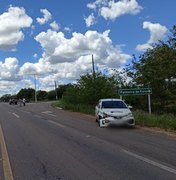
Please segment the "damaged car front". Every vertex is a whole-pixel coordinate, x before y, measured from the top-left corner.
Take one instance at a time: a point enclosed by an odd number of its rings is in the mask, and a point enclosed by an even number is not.
[[[120,99],[101,99],[96,107],[95,111],[96,115],[96,121],[99,123],[100,127],[106,127],[110,125],[126,125],[130,127],[133,127],[135,124],[135,120],[131,111],[127,105]]]

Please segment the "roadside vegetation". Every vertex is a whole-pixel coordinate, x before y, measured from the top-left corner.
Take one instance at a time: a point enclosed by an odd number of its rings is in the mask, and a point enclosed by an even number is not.
[[[62,100],[59,101],[55,102],[54,102],[51,104],[55,107],[61,107],[63,109],[75,112],[80,112],[85,114],[94,115],[95,115],[95,107],[90,105],[80,104],[76,104],[76,105],[71,103],[67,103]]]
[[[156,44],[153,44],[153,48],[148,50],[138,57],[137,58],[134,54],[131,63],[119,71],[116,69],[106,69],[102,71],[93,69],[93,72],[88,72],[80,77],[75,84],[60,85],[56,89],[49,92],[43,91],[37,91],[37,99],[42,101],[55,100],[57,95],[59,101],[54,104],[68,110],[83,112],[83,113],[94,114],[95,105],[96,105],[99,99],[106,98],[119,98],[118,91],[119,89],[142,88],[152,88],[151,103],[152,111],[152,115],[147,115],[148,107],[148,101],[147,96],[124,96],[123,99],[128,104],[133,105],[133,110],[136,121],[136,123],[142,126],[157,127],[167,129],[176,130],[176,26],[173,26],[168,37],[167,37],[165,41],[161,41]],[[24,97],[33,102],[35,93],[34,89],[21,89],[15,96],[18,98]],[[0,100],[5,101],[12,97],[11,95],[4,95]]]
[[[136,124],[141,126],[152,127],[156,127],[167,130],[176,131],[176,116],[175,116],[172,114],[161,114],[163,115],[153,114],[150,115],[146,112],[141,111],[137,110],[139,111],[134,111],[133,113],[136,120]]]
[[[134,110],[136,111],[132,111],[135,118],[136,124],[136,125],[148,127],[156,127],[167,130],[168,131],[176,131],[176,116],[172,114],[153,114],[149,115],[147,112],[139,110]],[[63,109],[75,112],[79,112],[95,116],[95,106],[77,104],[65,103],[64,101],[60,100],[61,101],[54,102],[52,106],[64,108]]]

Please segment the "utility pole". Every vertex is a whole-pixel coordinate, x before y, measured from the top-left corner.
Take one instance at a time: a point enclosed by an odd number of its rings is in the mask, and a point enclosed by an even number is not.
[[[95,78],[95,69],[94,62],[93,53],[92,55],[92,64],[93,74],[94,80]]]
[[[37,94],[36,87],[37,89],[36,85],[37,87],[36,82],[36,75],[34,75],[35,87],[35,103],[37,103]]]
[[[58,100],[57,87],[56,80],[55,83],[55,88],[56,96],[56,100]]]

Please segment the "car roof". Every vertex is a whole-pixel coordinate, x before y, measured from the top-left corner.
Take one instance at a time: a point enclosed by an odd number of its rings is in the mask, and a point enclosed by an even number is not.
[[[109,98],[105,99],[101,99],[98,101],[123,101],[121,99],[113,98]]]

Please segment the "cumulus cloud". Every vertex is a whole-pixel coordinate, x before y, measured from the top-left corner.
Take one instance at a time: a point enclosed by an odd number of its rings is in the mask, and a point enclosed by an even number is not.
[[[15,46],[19,43],[18,42],[23,40],[24,39],[24,35],[22,31],[23,28],[26,28],[31,26],[32,22],[32,18],[27,15],[24,8],[10,6],[7,11],[0,15],[0,49],[3,50],[8,50],[12,51],[16,50]]]
[[[138,3],[136,0],[120,0],[116,2],[117,1],[111,0],[97,0],[93,3],[90,3],[86,6],[89,8],[95,10],[97,9],[99,13],[99,15],[103,17],[104,19],[109,20],[107,19],[114,20],[119,17],[125,14],[129,14],[133,15],[137,14],[143,9]]]
[[[16,58],[7,58],[4,62],[0,62],[0,81],[8,81],[12,82],[15,81],[19,81],[19,83],[16,83],[16,88],[10,90],[14,92],[18,91],[21,87],[25,88],[30,87],[34,88],[34,82],[25,77],[35,78],[32,76],[36,75],[38,83],[38,88],[48,90],[53,89],[54,85],[54,81],[59,79],[63,81],[75,81],[83,74],[92,70],[92,53],[94,56],[95,64],[99,69],[104,68],[117,68],[125,63],[130,57],[130,55],[123,53],[120,47],[113,45],[111,40],[109,36],[110,30],[100,33],[96,31],[88,31],[84,34],[74,32],[70,38],[66,38],[62,32],[57,32],[50,29],[46,32],[43,32],[34,38],[39,42],[41,46],[43,51],[42,58],[40,58],[38,62],[34,63],[28,62],[24,63],[20,68]]]
[[[32,56],[36,59],[38,56],[38,54],[36,53]]]
[[[0,75],[0,80],[13,81],[18,81],[22,78],[21,77],[19,74],[19,67],[18,60],[15,58],[14,58],[8,57],[10,58],[6,58],[4,62],[4,63],[0,61],[0,70],[1,68]]]
[[[55,20],[54,22],[50,23],[50,26],[53,30],[58,31],[60,28],[58,24],[57,24]]]
[[[116,1],[111,1],[109,2],[107,7],[102,7],[100,11],[102,17],[104,17],[106,19],[114,20],[120,16],[126,14],[130,14],[134,15],[138,13],[139,13],[142,8],[141,5],[140,7],[136,0],[121,0],[123,1],[114,2]]]
[[[158,23],[154,23],[156,24],[146,21],[144,22],[143,23],[143,29],[148,29],[150,33],[150,37],[148,41],[146,42],[148,43],[142,44],[138,44],[136,48],[136,50],[140,51],[144,51],[150,48],[152,48],[152,44],[158,42],[158,41],[163,39],[168,29],[164,26],[163,26]]]
[[[66,27],[65,26],[64,31],[71,32],[72,31],[70,27]]]
[[[119,66],[125,64],[130,57],[130,55],[123,53],[120,47],[116,46],[113,46],[112,41],[109,36],[110,30],[108,30],[102,33],[98,33],[97,31],[88,31],[84,34],[74,32],[71,38],[67,39],[62,32],[57,32],[50,29],[46,32],[42,32],[37,36],[35,38],[40,44],[43,50],[43,54],[41,59],[36,63],[32,63],[26,62],[20,69],[20,76],[31,75],[29,76],[37,75],[38,79],[40,83],[40,88],[49,89],[54,87],[54,81],[59,79],[63,81],[67,80],[74,81],[79,78],[81,74],[92,71],[92,53],[94,56],[95,64],[99,69],[103,68],[119,68]]]
[[[20,69],[19,73],[21,76],[28,75],[38,75],[47,74],[45,73],[51,72],[51,68],[49,63],[44,61],[41,57],[37,63],[33,63],[27,62],[22,65]]]
[[[51,13],[46,9],[41,9],[40,12],[43,13],[43,17],[41,18],[37,17],[39,18],[36,19],[39,24],[42,25],[49,21],[52,17]]]
[[[99,7],[103,6],[107,6],[108,2],[108,0],[97,0],[92,3],[88,3],[87,6],[89,8],[95,10]]]
[[[84,18],[85,22],[87,27],[89,27],[94,24],[95,24],[96,20],[94,14],[93,13],[86,18]]]
[[[10,81],[1,80],[0,83],[0,88],[1,86],[0,91],[0,96],[4,95],[5,94],[14,94],[12,93],[16,92],[16,85],[15,87],[16,83],[11,81],[9,82]]]
[[[24,79],[20,82],[23,84],[24,88],[36,88],[34,87],[35,85],[34,81],[31,80],[33,79]]]
[[[139,44],[136,46],[136,50],[141,51],[146,51],[148,49],[152,49],[152,45],[151,45],[147,43],[143,44]]]
[[[103,64],[107,64],[107,62],[109,66],[114,60],[116,62],[116,66],[120,64],[122,64],[130,58],[129,55],[127,55],[123,54],[119,48],[113,46],[112,41],[109,37],[110,30],[108,30],[102,33],[98,33],[97,31],[88,31],[84,34],[74,32],[71,38],[69,39],[65,38],[64,34],[61,32],[57,32],[50,30],[46,31],[48,32],[43,32],[38,35],[34,38],[38,41],[43,49],[44,53],[43,54],[43,58],[44,60],[53,64],[61,63],[66,62],[75,62],[79,58],[83,56],[83,57],[87,55],[94,54],[97,56],[97,61],[98,61]]]
[[[154,24],[150,22],[146,21],[143,23],[143,29],[148,29],[150,32],[150,38],[148,42],[149,43],[154,43],[163,38],[166,32],[167,32],[167,28],[166,27],[161,25],[158,23]]]

